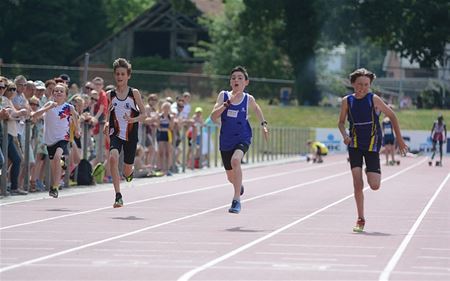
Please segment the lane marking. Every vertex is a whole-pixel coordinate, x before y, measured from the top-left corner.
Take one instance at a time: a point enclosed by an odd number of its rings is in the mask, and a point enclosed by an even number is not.
[[[390,275],[394,269],[407,247],[425,216],[438,195],[445,185],[450,178],[450,172],[444,180],[437,189],[432,197],[424,208],[412,227],[394,254],[391,258],[386,266],[383,270],[379,277],[379,281],[385,281],[389,280]]]
[[[378,256],[374,255],[356,254],[340,254],[320,253],[313,253],[309,252],[305,253],[282,252],[255,252],[256,255],[271,255],[292,256],[316,256],[339,257],[368,258],[375,258]]]
[[[109,205],[108,207],[104,207],[83,211],[66,214],[48,218],[31,221],[12,225],[1,227],[0,226],[0,230],[10,229],[24,226],[38,223],[51,221],[63,218],[87,214],[99,211],[108,210],[113,208]],[[228,182],[223,184],[218,184],[209,186],[202,188],[185,191],[180,192],[171,194],[158,196],[140,200],[130,202],[125,205],[133,205],[151,201],[153,201],[183,195],[214,189],[230,185]],[[324,168],[335,165],[340,164],[345,162],[340,160],[339,162],[331,163],[327,165],[312,167],[304,168],[292,171],[268,175],[254,178],[242,181],[245,183],[257,181],[266,179],[274,177],[283,176],[287,174],[310,171],[311,170]]]
[[[11,265],[6,267],[0,268],[0,273],[8,271],[28,265],[43,261],[77,251],[88,248],[108,242],[131,236],[137,234],[153,229],[171,224],[206,214],[225,208],[229,208],[229,203],[221,206],[213,208],[203,211],[181,217],[153,225],[119,235],[104,239],[96,241],[76,247],[65,250],[48,255]],[[343,175],[349,173],[348,172],[332,175],[316,180],[295,185],[296,187],[300,187],[327,180],[335,178]],[[286,188],[282,189],[276,193],[282,192],[282,190],[290,190],[294,187],[291,186]],[[242,201],[247,201],[254,200],[253,197]],[[265,196],[256,196],[260,198]],[[271,194],[275,194],[272,191]]]
[[[313,212],[282,227],[268,234],[250,242],[223,255],[206,263],[191,270],[187,272],[177,279],[179,281],[186,281],[198,273],[205,270],[238,254],[286,230],[320,213],[353,197],[355,195],[351,194],[339,200],[332,203]],[[417,163],[406,168],[382,180],[381,182],[384,182],[396,177],[424,163],[428,159],[423,159]],[[370,187],[366,187],[362,190],[366,190]]]
[[[132,181],[130,184],[124,183],[123,189],[134,188],[144,186],[151,184],[158,184],[170,182],[183,181],[189,178],[219,174],[223,173],[223,167],[219,170],[215,171],[207,171],[189,174],[181,174],[180,176],[172,177],[168,177],[154,178],[154,180],[146,181],[143,179],[138,178],[136,182]],[[79,189],[81,190],[87,188],[91,190],[79,191],[72,191],[74,193],[60,194],[60,198],[100,192],[111,191],[110,183],[106,183],[95,187],[88,187],[86,186]],[[36,197],[27,199],[14,201],[10,202],[0,203],[0,207],[4,206],[41,200],[55,200],[43,193],[41,194],[35,194]],[[313,170],[340,164],[346,163],[346,161],[337,161],[335,162],[327,163],[323,165],[298,169],[280,173],[274,175],[282,175],[299,172]],[[266,168],[270,165],[260,165],[256,163],[248,167],[241,167],[245,170],[249,170]],[[283,162],[280,163],[274,162],[270,164],[279,165],[287,165],[301,163],[301,161],[295,160]],[[28,195],[32,197],[32,194]],[[267,177],[269,178],[273,175]],[[69,192],[73,190],[69,190]]]

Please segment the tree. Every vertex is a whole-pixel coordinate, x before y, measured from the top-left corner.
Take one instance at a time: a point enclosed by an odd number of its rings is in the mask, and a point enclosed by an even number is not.
[[[333,42],[342,42],[353,45],[360,42],[365,38],[369,38],[371,42],[392,50],[399,52],[401,56],[417,62],[426,67],[435,66],[437,62],[443,63],[445,46],[450,40],[450,18],[448,14],[450,7],[450,2],[441,0],[402,0],[390,1],[368,0],[336,0],[331,2],[326,11],[328,15],[324,30],[328,38]]]
[[[105,37],[110,31],[106,28],[106,17],[101,7],[101,0],[83,1],[71,1],[69,6],[66,1],[51,1],[29,0],[13,1],[0,1],[0,10],[9,12],[0,17],[0,36],[9,40],[1,40],[0,49],[3,59],[8,62],[15,62],[35,64],[69,64],[73,58],[97,42],[101,38]]]
[[[127,24],[133,20],[142,13],[153,5],[157,1],[153,0],[129,0],[125,1],[121,0],[101,0],[102,3],[101,7],[103,7],[107,16],[107,27],[114,32],[118,31]]]
[[[316,104],[321,99],[316,87],[316,68],[315,53],[318,48],[326,46],[331,47],[344,43],[348,46],[358,46],[363,47],[364,42],[368,42],[384,49],[390,49],[400,52],[401,56],[410,58],[410,60],[420,62],[422,66],[435,66],[437,61],[443,64],[445,44],[450,41],[450,19],[447,14],[450,9],[450,2],[441,0],[399,0],[393,1],[371,0],[336,0],[332,1],[282,0],[277,1],[265,0],[244,0],[246,8],[241,17],[243,22],[240,26],[249,30],[264,30],[265,26],[278,21],[283,22],[279,31],[274,33],[274,40],[288,55],[294,70],[296,85],[296,92],[299,102],[305,104]]]
[[[277,29],[278,22],[267,24],[260,30],[243,30],[239,27],[242,23],[240,20],[242,12],[245,8],[243,1],[226,1],[224,15],[211,18],[204,18],[200,19],[200,23],[207,27],[210,39],[210,42],[200,42],[198,46],[191,49],[196,57],[200,57],[205,59],[204,71],[211,74],[222,75],[228,75],[229,71],[237,65],[244,65],[249,71],[251,77],[279,78],[284,79],[292,79],[291,74],[292,70],[287,58],[279,47],[275,43],[272,38]],[[260,96],[271,98],[278,95],[280,85],[271,85],[264,83],[251,82],[249,86],[250,91],[256,93]],[[221,81],[215,86],[220,88],[228,86],[228,81]]]
[[[293,69],[293,74],[295,78],[295,84],[294,91],[300,104],[317,105],[320,100],[320,93],[316,85],[316,56],[315,51],[318,47],[318,43],[320,31],[320,15],[321,1],[307,1],[285,0],[276,1],[266,0],[244,0],[246,8],[241,17],[243,23],[240,25],[246,30],[256,30],[263,31],[265,25],[272,25],[278,22],[278,30],[272,33],[276,43],[288,56]]]

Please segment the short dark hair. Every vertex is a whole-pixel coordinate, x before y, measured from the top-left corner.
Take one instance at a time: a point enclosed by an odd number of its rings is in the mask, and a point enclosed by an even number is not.
[[[234,72],[242,72],[244,75],[245,76],[245,80],[248,80],[248,73],[246,69],[244,68],[246,67],[241,66],[237,66],[233,68],[230,73],[230,77]]]
[[[117,58],[113,63],[113,71],[115,72],[117,68],[122,67],[122,68],[126,68],[127,70],[128,75],[132,74],[131,73],[132,67],[130,63],[124,58]]]
[[[364,68],[359,68],[350,74],[349,77],[351,83],[354,83],[358,77],[364,76],[369,78],[371,83],[372,83],[375,78],[376,80],[376,75],[370,71]]]

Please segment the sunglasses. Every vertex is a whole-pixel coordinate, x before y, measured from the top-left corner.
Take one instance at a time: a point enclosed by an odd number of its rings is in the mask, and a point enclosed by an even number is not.
[[[14,92],[18,89],[15,88],[10,88],[7,90]]]
[[[95,90],[93,88],[89,87],[85,87],[85,89],[90,90]]]
[[[91,97],[91,100],[96,101],[98,101],[98,99]]]
[[[34,103],[30,103],[30,106],[39,106],[39,104]]]

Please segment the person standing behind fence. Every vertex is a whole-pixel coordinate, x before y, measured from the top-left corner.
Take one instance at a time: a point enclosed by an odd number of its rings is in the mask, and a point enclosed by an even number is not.
[[[433,124],[431,131],[432,149],[432,155],[429,164],[431,167],[436,151],[436,144],[439,143],[439,152],[440,160],[436,162],[436,166],[442,166],[443,147],[443,143],[445,143],[447,139],[447,129],[442,114],[440,114],[437,119]]]
[[[158,156],[159,168],[164,175],[171,175],[169,168],[172,163],[172,157],[173,153],[172,149],[172,140],[173,134],[171,133],[174,127],[174,118],[170,112],[170,102],[164,102],[161,106],[161,111],[156,119],[157,125],[157,132],[158,152]]]
[[[184,100],[183,96],[176,96],[176,102],[171,105],[171,111],[174,118],[174,125],[171,131],[172,133],[172,139],[171,144],[173,145],[172,148],[175,149],[175,157],[169,165],[169,168],[172,168],[173,171],[178,171],[177,165],[181,164],[181,151],[178,146],[181,144],[182,138],[183,128],[188,126],[188,120],[189,116],[187,116],[183,113],[184,107]]]
[[[99,77],[95,77],[92,81],[94,88],[98,93],[98,99],[94,107],[94,122],[97,122],[94,124],[93,133],[96,138],[96,147],[97,149],[96,158],[93,164],[92,162],[93,167],[103,159],[103,163],[106,169],[106,176],[110,176],[109,164],[108,166],[107,161],[109,157],[109,152],[110,144],[108,138],[104,138],[103,143],[100,143],[100,127],[101,123],[106,122],[106,117],[108,109],[108,99],[106,93],[104,89],[104,82],[103,78]],[[103,149],[103,155],[100,155],[100,150],[99,149],[101,145]]]
[[[145,165],[150,165],[152,169],[154,166],[154,162],[156,150],[156,143],[154,143],[156,131],[156,126],[155,122],[157,114],[158,94],[150,94],[147,100],[148,103],[146,107],[146,115],[147,117],[145,123],[145,142],[144,140],[145,148]]]
[[[0,169],[2,169],[2,167],[5,163],[4,155],[3,155],[2,151],[3,145],[2,147],[3,137],[3,128],[2,126],[4,121],[9,119],[9,114],[7,110],[3,107],[3,101],[2,103],[3,98],[3,94],[5,93],[7,86],[7,79],[4,77],[0,76]],[[1,188],[5,188],[7,187],[3,187]]]
[[[380,128],[379,115],[381,111],[390,119],[396,136],[401,154],[406,154],[408,148],[402,137],[397,117],[390,107],[386,105],[380,97],[370,92],[370,88],[371,84],[376,77],[375,74],[363,68],[356,70],[350,74],[350,80],[351,84],[354,89],[354,93],[348,95],[343,98],[338,123],[338,127],[342,135],[344,142],[348,147],[349,159],[353,179],[354,193],[358,216],[355,227],[353,229],[354,232],[362,232],[365,226],[364,205],[364,198],[363,189],[364,185],[362,172],[363,162],[363,158],[366,165],[365,170],[369,186],[373,190],[379,190],[381,181],[381,174],[379,153],[381,146],[382,133]],[[347,117],[350,125],[350,135],[347,134],[345,124]]]
[[[50,161],[50,164],[52,172],[52,185],[49,190],[49,195],[52,197],[57,198],[59,194],[58,190],[60,184],[62,172],[61,160],[63,156],[67,158],[68,153],[69,155],[68,146],[70,135],[70,126],[71,122],[75,122],[75,129],[78,128],[78,118],[74,107],[66,101],[68,97],[68,86],[62,83],[58,83],[53,90],[53,101],[49,101],[40,109],[33,114],[33,118],[37,118],[45,113],[44,118],[44,137]],[[79,136],[78,130],[76,129],[74,133]]]
[[[2,98],[2,102],[3,106],[7,110],[10,117],[8,121],[8,158],[12,163],[9,176],[11,184],[10,189],[11,195],[26,195],[27,193],[19,187],[18,182],[20,170],[20,166],[22,161],[22,156],[18,139],[17,119],[28,115],[29,111],[25,108],[18,110],[15,108],[11,100],[13,99],[16,94],[16,85],[10,81],[7,85],[7,89]]]
[[[248,73],[245,68],[241,66],[237,66],[231,70],[230,77],[230,84],[232,91],[221,91],[219,94],[211,115],[211,120],[216,121],[220,116],[221,120],[220,139],[219,147],[221,154],[224,167],[229,181],[233,184],[234,190],[234,195],[229,213],[239,213],[241,209],[240,197],[243,193],[241,161],[248,150],[252,139],[252,130],[248,121],[248,109],[251,108],[255,113],[262,127],[265,140],[267,141],[269,134],[266,120],[264,119],[263,112],[253,96],[243,91],[249,83]]]
[[[133,179],[133,166],[138,140],[138,130],[139,122],[145,120],[145,108],[139,90],[128,86],[128,82],[131,77],[132,67],[130,63],[124,58],[117,58],[113,64],[113,69],[116,85],[116,89],[109,91],[107,95],[108,101],[110,105],[105,125],[104,132],[108,134],[110,139],[110,147],[109,162],[112,179],[115,191],[115,201],[113,205],[114,208],[123,207],[123,201],[120,188],[119,161],[119,155],[122,149],[124,150],[124,162],[123,173],[126,181],[129,182]]]

